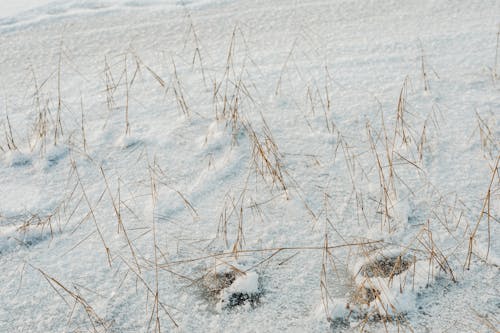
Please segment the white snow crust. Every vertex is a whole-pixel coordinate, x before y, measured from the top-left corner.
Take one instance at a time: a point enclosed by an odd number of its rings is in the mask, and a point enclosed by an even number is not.
[[[500,44],[500,1],[488,0],[455,1],[261,0],[111,0],[27,1],[0,3],[0,317],[0,332],[457,332],[496,332],[500,326],[500,245],[498,241],[500,214]],[[214,302],[202,280],[214,272],[239,272]],[[402,270],[371,275],[362,272],[371,263],[400,256],[406,260]],[[260,295],[256,303],[221,308],[220,302],[235,294]]]

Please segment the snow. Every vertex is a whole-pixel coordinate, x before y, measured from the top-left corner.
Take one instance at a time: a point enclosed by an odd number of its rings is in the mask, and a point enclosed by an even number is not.
[[[227,290],[228,292],[235,293],[244,293],[253,294],[257,293],[259,289],[258,284],[258,274],[255,272],[249,272],[243,275],[242,275],[235,280]]]
[[[177,331],[187,332],[464,331],[490,332],[498,330],[500,284],[499,259],[500,174],[495,169],[500,151],[500,58],[496,60],[500,2],[491,0],[450,1],[295,1],[197,0],[189,1],[72,0],[66,1],[23,1],[0,4],[0,262],[0,332],[124,332]],[[216,272],[234,272],[234,281],[221,289],[207,290],[205,277]],[[257,301],[225,306],[234,295],[256,296]],[[366,267],[378,262],[387,266],[367,273]],[[402,268],[394,264],[399,256],[404,262]]]
[[[220,301],[217,308],[222,311],[225,307],[223,305],[231,304],[232,298],[235,297],[241,297],[241,294],[248,298],[255,297],[260,293],[259,284],[259,275],[255,272],[246,272],[246,273],[238,275],[230,286],[222,290],[220,297]],[[247,309],[251,308],[251,303],[247,300],[241,304],[247,308]]]
[[[13,1],[7,2],[4,1],[1,5],[0,17],[10,17],[18,15],[21,13],[39,6],[48,4],[54,0],[41,0],[43,1],[37,0],[19,0],[14,2]]]
[[[198,6],[206,4],[206,0],[197,0],[193,2],[187,2],[176,0],[144,0],[138,1],[122,0],[36,0],[20,0],[18,1],[1,4],[0,21],[0,31],[9,31],[36,24],[47,21],[53,22],[68,18],[72,19],[89,15],[98,15],[107,13],[129,11],[134,11],[138,9],[147,9],[151,11],[170,8],[171,9],[179,6],[192,5],[196,4]]]

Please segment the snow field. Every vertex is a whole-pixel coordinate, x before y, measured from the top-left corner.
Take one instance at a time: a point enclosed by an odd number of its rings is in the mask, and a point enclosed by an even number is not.
[[[0,103],[6,107],[0,121],[0,266],[0,331],[57,332],[136,332],[159,331],[267,332],[382,331],[495,331],[499,311],[498,285],[499,148],[498,111],[500,100],[495,64],[499,4],[494,1],[451,2],[413,1],[403,4],[391,0],[363,4],[355,1],[170,2],[71,1],[51,3],[41,9],[0,21]],[[224,287],[209,287],[206,277],[225,272],[232,276]]]

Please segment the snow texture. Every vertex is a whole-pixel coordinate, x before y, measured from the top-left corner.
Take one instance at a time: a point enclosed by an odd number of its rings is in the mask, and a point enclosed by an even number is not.
[[[500,2],[492,0],[450,1],[364,1],[131,0],[43,1],[0,3],[0,283],[0,332],[327,332],[331,331],[402,332],[497,332],[500,327],[500,245],[498,241],[500,214],[500,45]],[[209,279],[219,272],[232,272],[222,284]]]

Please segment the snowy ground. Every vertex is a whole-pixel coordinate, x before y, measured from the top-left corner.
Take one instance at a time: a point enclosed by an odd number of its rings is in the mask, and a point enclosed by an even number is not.
[[[500,175],[498,169],[500,146],[500,49],[498,45],[500,2],[496,1],[294,1],[193,0],[184,1],[40,1],[37,8],[6,7],[0,19],[0,318],[0,332],[258,332],[399,331],[430,332],[494,332],[500,329],[500,244],[497,239],[500,219]]]

